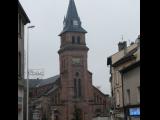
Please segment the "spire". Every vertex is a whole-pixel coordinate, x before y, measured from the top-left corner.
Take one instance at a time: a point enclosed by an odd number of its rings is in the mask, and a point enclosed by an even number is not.
[[[63,23],[64,25],[63,30],[60,34],[60,35],[66,32],[81,32],[86,33],[88,32],[81,27],[81,22],[79,17],[77,11],[74,0],[70,0],[68,8],[66,17],[64,19]]]
[[[66,18],[74,19],[78,19],[79,18],[78,15],[77,11],[74,0],[70,0],[67,13]]]

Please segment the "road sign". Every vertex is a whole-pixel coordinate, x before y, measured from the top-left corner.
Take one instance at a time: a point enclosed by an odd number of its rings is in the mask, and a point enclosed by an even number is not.
[[[29,72],[29,78],[32,79],[43,79],[44,75],[44,69],[30,69]]]

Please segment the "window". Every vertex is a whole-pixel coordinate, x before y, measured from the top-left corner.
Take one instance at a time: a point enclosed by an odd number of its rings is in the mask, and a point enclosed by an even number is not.
[[[72,36],[72,44],[80,44],[80,36],[77,36],[75,40],[75,36]]]
[[[137,98],[138,104],[140,101],[140,87],[138,87],[138,91]]]
[[[64,68],[64,70],[66,66],[65,63],[65,58],[63,61]]]
[[[81,80],[79,79],[74,79],[74,93],[76,98],[81,96]]]
[[[65,59],[62,59],[62,65],[61,66],[63,70],[64,70],[66,66],[65,65]]]
[[[102,104],[102,98],[100,96],[100,104]]]
[[[94,101],[96,104],[96,95],[94,93]]]
[[[120,104],[120,95],[119,90],[117,90],[116,99],[117,106],[121,105]]]
[[[55,104],[57,104],[57,95],[55,95]]]
[[[119,72],[117,70],[116,75],[116,84],[119,84]]]
[[[99,98],[97,94],[97,103],[99,103]]]
[[[72,44],[75,44],[75,38],[76,37],[72,36]]]
[[[82,80],[78,79],[78,89],[77,87],[78,91],[78,97],[82,96],[81,95],[81,81]]]
[[[19,51],[18,56],[18,73],[20,77],[21,75],[21,53]]]
[[[60,93],[58,93],[58,103],[60,103]]]
[[[18,31],[21,36],[21,16],[19,14],[18,25]]]
[[[77,89],[76,86],[77,88],[76,79],[74,79],[74,80],[74,96],[77,97]]]
[[[130,104],[130,89],[127,89],[127,103]]]
[[[76,75],[77,78],[79,76],[79,72],[76,72],[75,76]]]
[[[77,39],[77,43],[80,44],[80,36],[78,36]]]

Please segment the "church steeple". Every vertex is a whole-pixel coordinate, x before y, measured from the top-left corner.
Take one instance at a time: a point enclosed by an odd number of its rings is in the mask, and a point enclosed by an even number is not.
[[[70,0],[68,8],[66,17],[64,19],[63,23],[64,25],[63,30],[60,34],[60,35],[66,32],[79,32],[86,33],[88,32],[81,27],[81,22],[79,17],[77,11],[74,0]]]
[[[70,3],[69,4],[67,13],[66,18],[71,18],[78,19],[79,18],[78,15],[75,4],[74,0],[70,0]]]

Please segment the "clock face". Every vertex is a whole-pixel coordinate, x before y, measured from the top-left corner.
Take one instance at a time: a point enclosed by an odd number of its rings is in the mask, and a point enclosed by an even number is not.
[[[80,58],[72,58],[72,63],[75,64],[80,64]]]
[[[75,20],[72,22],[74,23],[72,24],[77,26],[78,25],[78,21],[76,20]]]

